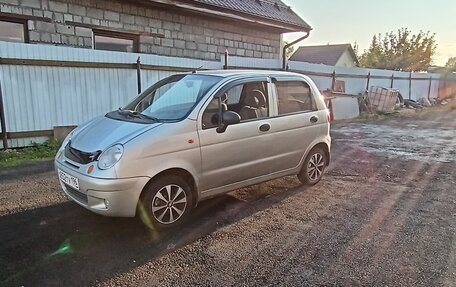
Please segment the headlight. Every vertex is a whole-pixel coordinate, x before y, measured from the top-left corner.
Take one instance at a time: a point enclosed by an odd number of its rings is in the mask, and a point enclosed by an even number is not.
[[[110,147],[103,152],[100,156],[98,162],[98,167],[103,170],[109,169],[110,168],[114,166],[121,158],[123,154],[124,149],[122,145],[121,144],[117,144],[115,145]]]

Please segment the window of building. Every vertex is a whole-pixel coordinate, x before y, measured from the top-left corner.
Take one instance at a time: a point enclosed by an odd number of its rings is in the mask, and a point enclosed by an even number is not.
[[[15,42],[23,43],[28,42],[27,25],[26,20],[15,19],[9,18],[0,18],[0,41]]]
[[[301,112],[307,112],[315,110],[315,103],[314,103],[310,86],[307,83],[299,81],[280,81],[275,83],[277,89],[278,99],[278,111],[279,115]]]
[[[139,39],[137,35],[125,33],[113,32],[107,31],[93,30],[94,49],[101,50],[117,51],[126,52],[138,52],[138,43]]]

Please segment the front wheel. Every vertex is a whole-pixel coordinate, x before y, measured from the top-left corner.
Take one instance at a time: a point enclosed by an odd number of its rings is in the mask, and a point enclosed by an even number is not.
[[[318,183],[321,179],[325,170],[327,161],[326,154],[321,148],[314,148],[305,159],[302,169],[298,175],[298,179],[304,184],[309,185],[314,185]]]
[[[140,202],[139,211],[141,220],[150,228],[165,229],[172,228],[182,223],[188,215],[193,205],[191,188],[185,180],[178,176],[174,175],[162,176],[156,180],[146,188]]]

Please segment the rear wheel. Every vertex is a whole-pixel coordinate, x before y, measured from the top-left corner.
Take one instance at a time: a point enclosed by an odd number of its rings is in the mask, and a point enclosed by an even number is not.
[[[142,221],[150,228],[165,229],[177,226],[183,223],[188,215],[193,205],[191,188],[187,182],[179,176],[173,175],[167,175],[159,178],[147,187],[141,199],[139,209],[139,214]]]
[[[298,175],[298,179],[304,184],[309,185],[314,185],[320,181],[323,175],[324,171],[326,167],[327,158],[326,157],[326,153],[320,148],[313,148],[309,154],[306,158],[302,168]]]

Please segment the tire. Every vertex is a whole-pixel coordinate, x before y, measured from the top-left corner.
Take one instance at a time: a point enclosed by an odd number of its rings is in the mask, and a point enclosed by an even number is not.
[[[299,174],[298,173],[298,178],[302,184],[309,185],[314,185],[318,183],[321,179],[324,173],[326,167],[327,157],[325,152],[320,148],[313,148],[310,152],[306,158]]]
[[[185,222],[192,208],[193,204],[192,191],[190,186],[182,177],[175,175],[165,175],[155,180],[149,185],[145,189],[141,197],[138,209],[139,216],[145,225],[152,229],[168,229],[173,228]]]

